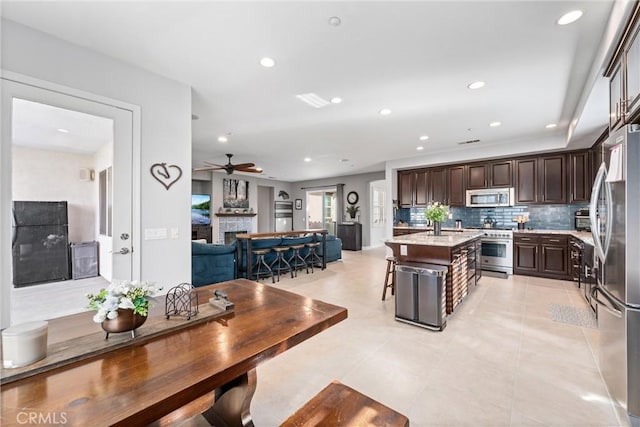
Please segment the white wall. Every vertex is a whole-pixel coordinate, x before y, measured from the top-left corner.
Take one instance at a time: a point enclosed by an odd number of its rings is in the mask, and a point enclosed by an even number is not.
[[[29,148],[21,146],[12,146],[12,194],[13,200],[48,201],[67,201],[68,207],[68,229],[70,242],[82,242],[95,240],[95,224],[97,197],[96,181],[80,181],[79,177],[81,168],[94,169],[94,160],[92,155],[59,152]]]
[[[133,169],[139,173],[134,181],[139,182],[139,188],[134,189],[135,204],[139,205],[139,211],[135,211],[133,222],[138,223],[142,232],[148,228],[178,228],[180,237],[176,239],[140,241],[140,247],[133,248],[140,258],[139,273],[140,278],[156,282],[160,285],[168,287],[191,280],[190,221],[191,167],[191,90],[188,86],[127,64],[79,46],[71,44],[7,20],[2,20],[2,69],[127,103],[141,107],[139,128],[134,127],[134,138],[139,137],[140,162]],[[151,164],[165,162],[180,166],[183,172],[182,178],[168,191],[149,174]],[[4,252],[2,257],[11,256]]]

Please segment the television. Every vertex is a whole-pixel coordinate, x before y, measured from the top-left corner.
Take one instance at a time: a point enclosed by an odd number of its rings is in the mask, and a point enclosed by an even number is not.
[[[191,217],[192,225],[211,225],[210,212],[211,195],[205,194],[192,194],[191,201]]]

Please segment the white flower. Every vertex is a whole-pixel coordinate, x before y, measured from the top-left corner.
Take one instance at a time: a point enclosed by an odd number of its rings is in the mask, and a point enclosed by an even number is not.
[[[112,320],[118,317],[118,313],[117,310],[112,310],[114,311],[109,311],[106,317],[108,319]]]
[[[120,302],[118,306],[119,308],[126,309],[133,309],[136,307],[135,306],[130,298],[126,297],[123,297]]]

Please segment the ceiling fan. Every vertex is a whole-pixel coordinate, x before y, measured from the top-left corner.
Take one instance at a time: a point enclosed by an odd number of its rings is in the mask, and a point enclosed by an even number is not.
[[[243,163],[235,165],[231,163],[231,159],[234,154],[225,154],[228,158],[228,163],[225,165],[221,165],[204,161],[205,167],[192,169],[195,171],[204,171],[225,170],[228,175],[232,175],[234,171],[242,172],[257,173],[261,173],[263,172],[262,168],[256,167],[254,163]]]

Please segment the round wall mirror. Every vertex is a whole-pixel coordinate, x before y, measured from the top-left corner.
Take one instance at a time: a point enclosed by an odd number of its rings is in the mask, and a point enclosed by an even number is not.
[[[352,204],[356,204],[358,202],[359,198],[358,193],[353,191],[352,191],[347,194],[347,199],[348,203]]]

